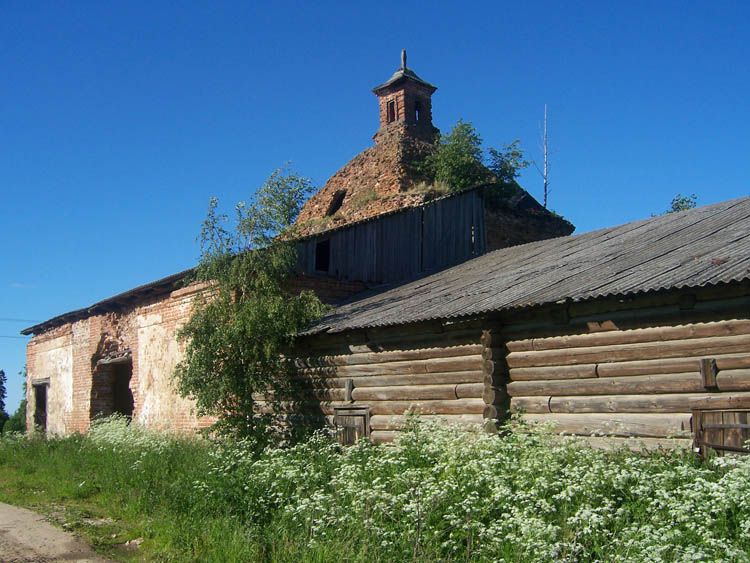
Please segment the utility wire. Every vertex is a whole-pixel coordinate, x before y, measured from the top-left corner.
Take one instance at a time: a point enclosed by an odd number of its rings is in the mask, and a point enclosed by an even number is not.
[[[0,317],[0,322],[26,322],[33,323],[38,322],[40,321],[30,319],[16,318],[4,317]]]
[[[13,339],[25,339],[28,337],[26,336],[5,335],[0,335],[0,338]]]

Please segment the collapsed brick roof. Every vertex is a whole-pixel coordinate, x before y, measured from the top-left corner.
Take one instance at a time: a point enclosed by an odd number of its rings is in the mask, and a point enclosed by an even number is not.
[[[427,193],[410,189],[421,180],[415,164],[433,149],[433,144],[412,137],[400,131],[394,132],[359,154],[331,177],[321,190],[311,197],[304,207],[297,221],[300,236],[304,236],[338,227],[389,212],[422,204],[430,197]],[[342,198],[339,202],[340,208],[333,210],[337,198]]]
[[[376,144],[357,155],[329,179],[320,191],[313,195],[304,207],[297,221],[300,236],[304,236],[338,227],[385,213],[422,204],[432,196],[428,190],[414,190],[416,186],[425,179],[420,175],[418,163],[433,151],[439,131],[433,126],[431,116],[431,97],[437,88],[423,80],[406,66],[406,53],[402,52],[401,66],[389,80],[373,89],[379,100],[380,110],[380,127],[374,137]]]

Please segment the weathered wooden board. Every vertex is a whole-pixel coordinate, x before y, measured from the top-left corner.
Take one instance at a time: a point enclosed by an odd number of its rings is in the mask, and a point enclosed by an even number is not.
[[[431,373],[439,373],[459,371],[481,371],[484,361],[479,354],[472,356],[448,357],[406,361],[397,361],[382,363],[375,363],[356,365],[344,365],[336,366],[333,370],[329,367],[313,368],[298,368],[298,373],[313,376],[324,377],[328,375],[342,377],[357,377],[375,375]]]
[[[461,415],[422,415],[419,420],[426,422],[438,422],[442,424],[449,424],[465,426],[482,424],[485,418],[480,414],[465,414]],[[371,417],[370,424],[373,431],[382,430],[399,430],[404,428],[408,420],[407,416],[397,415],[376,415]]]
[[[640,343],[660,341],[681,340],[722,336],[732,336],[750,334],[750,320],[742,319],[695,324],[634,329],[622,331],[620,330],[587,334],[579,334],[544,338],[510,341],[507,345],[509,351],[537,351],[600,346],[615,344]]]
[[[591,414],[526,414],[522,416],[523,420],[531,424],[550,423],[554,429],[560,432],[579,435],[639,436],[660,438],[665,437],[689,437],[691,433],[691,413],[656,414],[652,413],[644,414],[625,413],[621,414],[609,414],[593,413]]]
[[[591,378],[576,380],[547,380],[511,382],[506,386],[511,397],[540,395],[546,396],[596,395],[641,394],[670,393],[682,393],[699,392],[705,390],[701,377],[696,373],[680,373],[676,374],[668,374],[599,378]],[[743,381],[745,391],[750,389],[750,379]],[[735,382],[735,388],[740,387],[740,382]]]
[[[483,349],[480,344],[453,345],[448,341],[445,346],[407,350],[374,351],[344,355],[305,357],[307,358],[295,358],[294,362],[297,367],[306,368],[370,364],[379,364],[398,361],[422,360],[438,358],[469,356],[480,355]]]
[[[750,408],[750,392],[738,392],[736,393],[679,393],[655,395],[619,395],[605,396],[549,397],[548,402],[549,413],[671,413],[688,412],[694,409],[715,409]],[[513,408],[523,408],[528,412],[537,412],[534,408],[543,408],[540,403],[534,403],[531,398],[519,398],[518,401],[514,398],[511,403]]]
[[[350,379],[355,382],[357,387],[381,387],[415,385],[425,385],[449,383],[459,384],[466,383],[478,383],[482,381],[483,373],[475,371],[461,371],[456,372],[417,374],[370,376],[353,378],[337,377],[303,379],[304,385],[308,385],[312,388],[344,388]]]
[[[479,190],[473,190],[451,197],[438,200],[432,203],[379,217],[377,221],[365,221],[298,242],[297,270],[304,274],[325,274],[339,279],[381,283],[406,279],[425,271],[442,269],[484,253],[486,248],[483,201]],[[329,240],[330,248],[328,270],[321,272],[316,270],[315,255],[318,242]]]
[[[615,344],[606,346],[573,348],[562,350],[548,350],[536,352],[511,352],[507,357],[508,364],[511,368],[585,364],[632,360],[713,356],[719,354],[750,352],[750,335],[716,337],[669,341],[626,344]]]

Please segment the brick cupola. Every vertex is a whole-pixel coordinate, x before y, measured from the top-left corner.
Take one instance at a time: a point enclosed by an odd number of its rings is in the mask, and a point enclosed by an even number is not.
[[[421,204],[425,201],[425,191],[416,188],[425,181],[421,176],[419,164],[434,148],[439,132],[432,122],[432,94],[438,89],[422,79],[406,65],[406,50],[401,54],[401,65],[388,81],[372,89],[379,101],[380,127],[374,136],[375,144],[357,155],[333,175],[319,191],[311,197],[302,210],[297,220],[299,233],[305,235],[332,229],[352,222],[371,218],[381,214]]]
[[[432,123],[432,112],[431,97],[437,88],[419,77],[415,72],[407,67],[407,58],[405,48],[401,54],[401,65],[386,82],[374,88],[373,91],[379,100],[380,127],[374,138],[377,143],[380,137],[394,129],[398,129],[411,135],[430,141],[434,140],[437,130]]]

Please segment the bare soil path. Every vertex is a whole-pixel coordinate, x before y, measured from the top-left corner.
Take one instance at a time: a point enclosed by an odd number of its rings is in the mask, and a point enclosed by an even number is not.
[[[4,563],[38,563],[59,562],[106,563],[106,560],[101,558],[85,543],[71,534],[65,532],[49,524],[43,516],[28,510],[0,503],[0,560]]]

